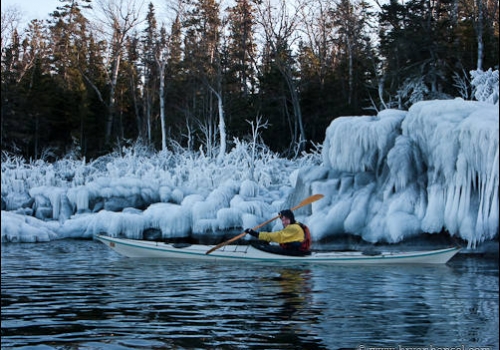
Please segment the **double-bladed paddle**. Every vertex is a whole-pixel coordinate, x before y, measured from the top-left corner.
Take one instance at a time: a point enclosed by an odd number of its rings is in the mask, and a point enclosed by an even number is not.
[[[293,211],[310,204],[324,197],[324,195],[320,194],[316,194],[307,198],[302,201],[296,206],[290,209]],[[243,237],[248,233],[244,232],[228,240],[217,245],[206,252],[205,254],[209,254],[214,251],[239,239]],[[278,215],[257,226],[252,228],[252,230],[256,230],[262,227],[279,218],[280,216]]]

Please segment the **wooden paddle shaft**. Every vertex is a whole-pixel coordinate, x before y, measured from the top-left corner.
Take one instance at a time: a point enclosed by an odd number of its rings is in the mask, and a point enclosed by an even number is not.
[[[296,206],[290,209],[293,211],[312,203],[324,197],[324,195],[320,194],[315,194],[305,199]],[[224,246],[240,239],[244,237],[244,236],[248,233],[244,232],[228,240],[217,245],[206,252],[206,254],[209,254],[214,251]],[[266,225],[279,218],[280,216],[278,215],[255,227],[251,229],[256,230]]]

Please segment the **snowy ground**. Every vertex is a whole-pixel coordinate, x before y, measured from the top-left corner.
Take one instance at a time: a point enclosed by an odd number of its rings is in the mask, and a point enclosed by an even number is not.
[[[2,159],[2,193],[1,242],[38,242],[64,238],[90,238],[97,233],[134,238],[199,238],[240,233],[244,228],[253,227],[276,215],[280,209],[292,207],[311,194],[322,193],[324,198],[296,212],[297,218],[308,225],[315,241],[348,235],[356,236],[367,242],[397,243],[429,233],[447,231],[453,236],[466,241],[470,248],[498,238],[499,224],[499,119],[498,104],[456,100],[418,102],[407,111],[385,110],[377,116],[342,117],[333,121],[326,132],[321,154],[310,154],[294,161],[283,159],[260,147],[257,158],[252,160],[252,145],[236,140],[233,148],[221,163],[200,153],[178,152],[151,153],[137,145],[91,162],[68,158],[52,164],[41,161],[30,163],[6,154]],[[279,220],[265,228],[271,230],[280,228]]]

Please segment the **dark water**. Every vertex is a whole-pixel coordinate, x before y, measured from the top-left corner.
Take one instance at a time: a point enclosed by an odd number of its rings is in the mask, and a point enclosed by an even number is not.
[[[33,244],[2,244],[1,277],[2,301],[2,349],[322,349],[392,347],[399,350],[405,347],[451,347],[499,349],[499,277],[498,260],[460,255],[444,266],[337,266],[303,265],[294,266],[240,263],[154,260],[150,259],[138,260],[121,257],[96,241],[65,240]]]

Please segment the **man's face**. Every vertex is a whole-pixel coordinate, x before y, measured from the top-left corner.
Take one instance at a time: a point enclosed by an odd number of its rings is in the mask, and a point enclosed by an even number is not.
[[[290,218],[286,217],[287,216],[282,216],[281,219],[283,227],[285,227],[289,225],[290,223]]]

